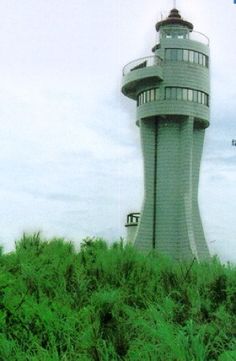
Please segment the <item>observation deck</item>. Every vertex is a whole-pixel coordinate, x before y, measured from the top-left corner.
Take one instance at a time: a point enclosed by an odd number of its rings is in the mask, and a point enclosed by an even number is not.
[[[123,69],[122,89],[122,93],[132,99],[136,100],[140,88],[146,87],[153,86],[157,84],[163,80],[163,74],[162,65],[163,61],[161,57],[156,55],[154,56],[150,56],[134,60],[127,64]]]
[[[209,48],[210,42],[210,41],[208,37],[204,34],[200,32],[196,31],[186,32],[187,31],[183,31],[181,32],[178,28],[178,31],[174,32],[173,29],[164,28],[166,29],[161,29],[161,33],[159,35],[160,38],[163,39],[175,39],[175,40],[179,39],[183,40],[184,39],[193,41],[198,42],[202,44],[207,45]]]

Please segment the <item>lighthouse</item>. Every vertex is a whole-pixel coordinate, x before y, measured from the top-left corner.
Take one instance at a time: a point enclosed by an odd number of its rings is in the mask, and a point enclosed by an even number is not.
[[[195,258],[199,260],[207,259],[210,255],[205,238],[198,205],[198,190],[200,166],[204,140],[205,130],[209,125],[209,96],[210,92],[209,75],[209,39],[201,33],[193,31],[193,24],[182,18],[178,10],[174,7],[166,19],[157,22],[156,29],[159,36],[159,40],[152,49],[153,55],[133,61],[126,65],[123,70],[122,87],[122,93],[136,102],[137,110],[136,122],[140,132],[144,166],[144,198],[142,208],[140,213],[129,214],[127,218],[128,239],[138,249],[147,252],[155,250],[177,260]]]

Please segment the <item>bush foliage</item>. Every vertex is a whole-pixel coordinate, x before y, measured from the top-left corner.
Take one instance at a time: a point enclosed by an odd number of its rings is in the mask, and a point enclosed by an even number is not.
[[[236,267],[229,264],[223,266],[215,257],[208,263],[194,263],[174,262],[157,254],[142,255],[130,246],[123,246],[122,242],[116,243],[109,247],[104,241],[96,239],[85,239],[78,253],[72,244],[61,239],[44,240],[37,234],[32,236],[26,235],[17,243],[15,252],[0,255],[0,360],[7,361],[58,361],[114,361],[118,360],[137,361],[202,361],[207,360],[236,361]]]

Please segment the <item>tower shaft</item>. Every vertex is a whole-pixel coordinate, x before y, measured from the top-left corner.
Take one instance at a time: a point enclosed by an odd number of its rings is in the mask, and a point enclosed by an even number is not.
[[[193,256],[198,259],[203,257],[206,252],[205,241],[198,208],[198,173],[200,165],[204,136],[204,130],[195,128],[193,117],[183,117],[182,120],[174,118],[166,120],[162,118],[148,119],[143,119],[140,124],[141,139],[144,161],[144,187],[145,191],[141,218],[136,237],[135,244],[141,250],[148,251],[153,248],[163,253],[170,255],[174,258],[188,258]]]

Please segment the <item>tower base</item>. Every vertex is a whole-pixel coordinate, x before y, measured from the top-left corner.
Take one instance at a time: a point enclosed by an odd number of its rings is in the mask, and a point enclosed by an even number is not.
[[[135,246],[139,249],[145,251],[150,251],[154,249],[175,259],[190,259],[194,257],[199,261],[210,257],[209,252],[205,238],[201,221],[198,205],[198,188],[200,164],[203,146],[205,130],[195,123],[193,117],[179,116],[168,116],[164,118],[157,117],[147,118],[140,120],[140,128],[144,162],[144,171],[145,177],[144,181],[145,193],[141,216],[135,240]]]

